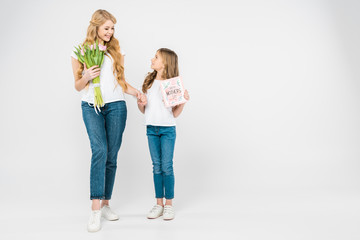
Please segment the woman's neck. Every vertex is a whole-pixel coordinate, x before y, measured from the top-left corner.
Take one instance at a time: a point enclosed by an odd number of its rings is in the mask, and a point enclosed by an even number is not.
[[[102,39],[98,38],[97,39],[99,44],[103,45],[104,47],[105,43]]]

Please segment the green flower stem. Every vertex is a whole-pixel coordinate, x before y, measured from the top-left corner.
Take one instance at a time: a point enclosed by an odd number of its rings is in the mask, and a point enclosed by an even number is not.
[[[94,103],[95,107],[97,106],[102,107],[104,105],[103,101],[100,87],[94,87]],[[93,79],[93,83],[100,83],[100,78],[99,76]]]

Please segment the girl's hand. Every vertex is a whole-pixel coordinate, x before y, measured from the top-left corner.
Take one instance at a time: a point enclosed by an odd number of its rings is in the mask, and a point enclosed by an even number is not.
[[[137,102],[139,105],[144,106],[147,104],[147,99],[145,94],[141,94],[141,95]]]
[[[184,97],[188,102],[190,98],[190,97],[187,90],[186,89],[184,93]]]
[[[88,82],[97,77],[100,75],[100,67],[99,69],[97,65],[95,65],[93,66],[88,69],[86,68],[86,64],[84,64],[84,73],[83,77],[87,80],[85,81]]]
[[[185,90],[184,93],[184,97],[188,102],[190,98],[190,97],[187,90]],[[177,108],[177,107],[185,105],[185,103],[181,103],[183,104],[179,104],[173,107],[173,108]],[[163,101],[164,103],[164,100]]]

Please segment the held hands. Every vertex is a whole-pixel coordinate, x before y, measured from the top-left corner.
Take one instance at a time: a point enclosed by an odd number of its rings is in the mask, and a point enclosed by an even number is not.
[[[139,90],[135,90],[135,97],[139,100],[141,97],[141,92]]]
[[[147,99],[145,94],[140,93],[140,96],[138,97],[137,104],[141,106],[145,106],[147,103]]]
[[[84,65],[84,73],[83,77],[87,80],[85,81],[88,82],[100,75],[100,68],[96,65],[93,66],[88,69],[87,68],[85,64]]]

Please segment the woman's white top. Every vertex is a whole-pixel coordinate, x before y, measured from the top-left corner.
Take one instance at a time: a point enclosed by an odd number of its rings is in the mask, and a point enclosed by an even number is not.
[[[160,82],[162,80],[154,80],[154,81],[150,89],[147,90],[147,104],[145,107],[145,124],[147,125],[162,126],[175,126],[176,122],[174,116],[173,117],[172,107],[165,107],[162,96]]]
[[[100,72],[100,87],[102,95],[103,100],[105,104],[108,103],[123,100],[125,100],[123,91],[122,87],[118,84],[117,80],[113,72],[113,62],[112,58],[109,53],[108,56],[104,55],[104,60]],[[92,81],[89,81],[89,87],[82,90],[82,101],[85,101],[89,103],[94,103],[94,87]],[[75,53],[71,52],[71,57],[78,59]],[[72,51],[76,51],[75,47]],[[122,52],[121,53],[122,55],[126,55]]]

